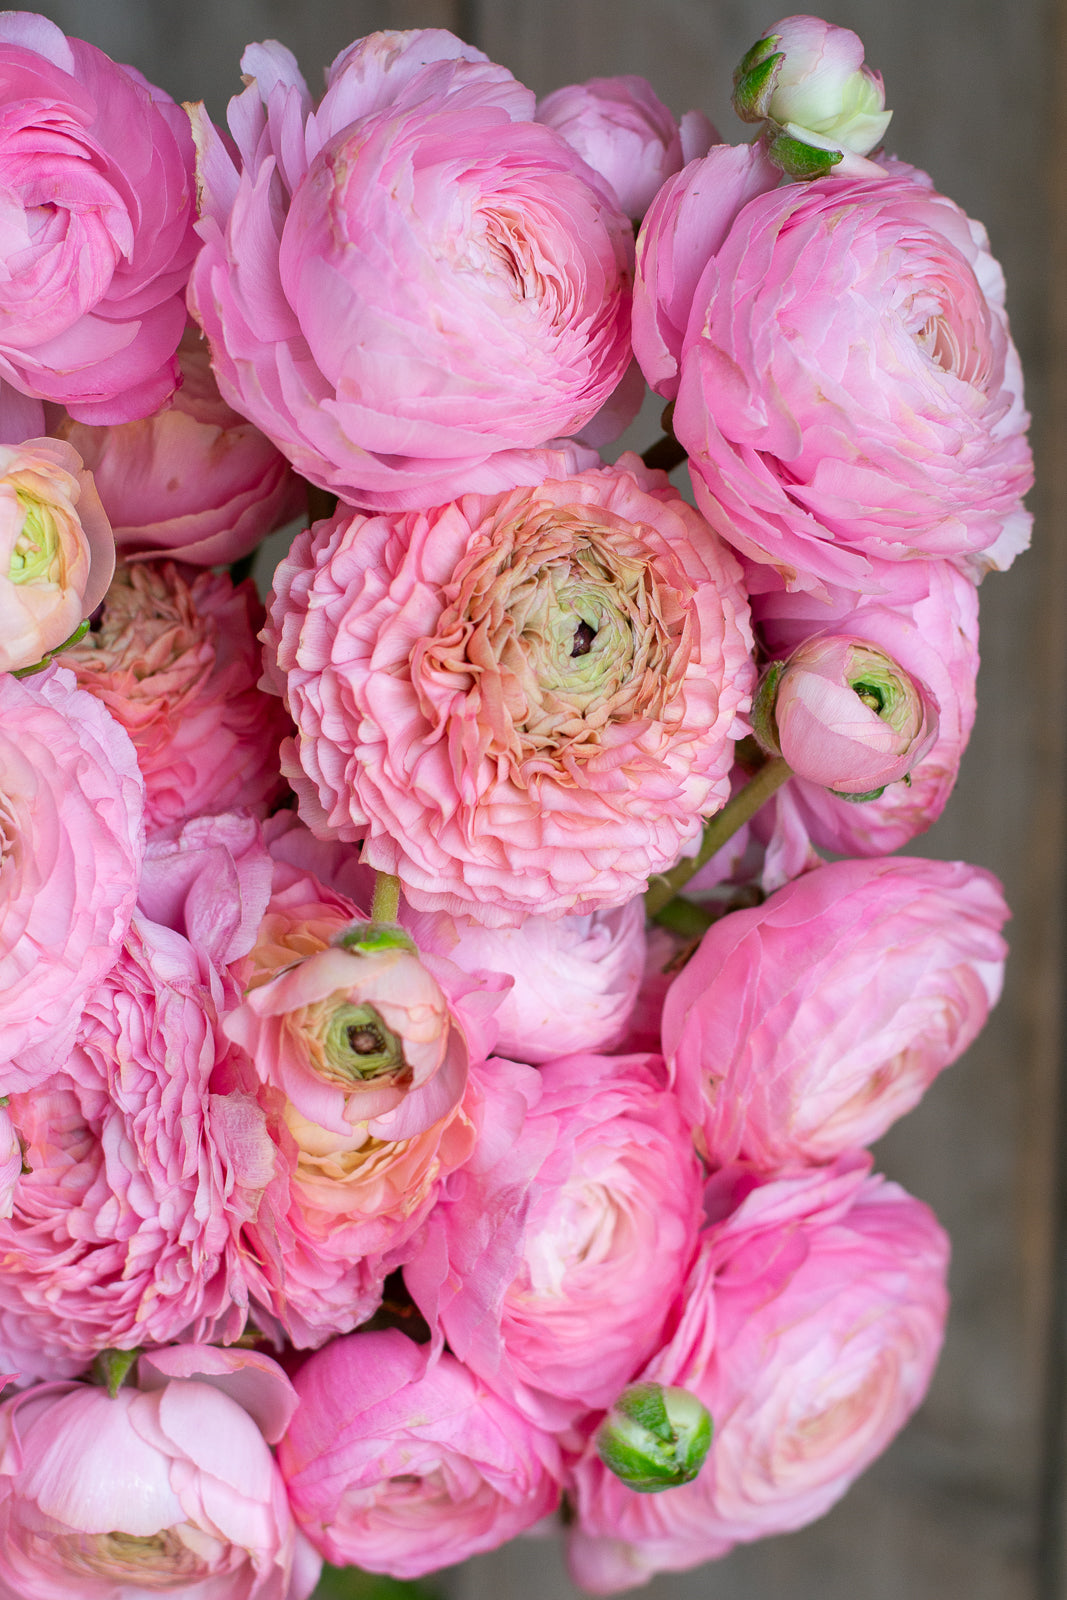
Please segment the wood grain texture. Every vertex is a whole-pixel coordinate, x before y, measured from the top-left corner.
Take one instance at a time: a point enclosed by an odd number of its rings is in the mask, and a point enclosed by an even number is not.
[[[1067,1269],[1066,1231],[1056,1232],[1062,1020],[1067,632],[1067,160],[1045,162],[1041,151],[1067,152],[1067,0],[893,0],[839,0],[831,19],[860,31],[895,113],[889,143],[987,226],[1007,275],[1013,327],[1026,367],[1039,451],[1038,530],[1031,555],[982,586],[982,666],[978,723],[949,812],[916,850],[983,863],[1001,875],[1015,913],[1007,992],[982,1039],[878,1148],[878,1165],[932,1205],[954,1239],[953,1311],[945,1353],[928,1402],[900,1441],[827,1518],[809,1530],[739,1551],[712,1569],[658,1579],[644,1592],[653,1600],[915,1600],[1067,1600],[1064,1492],[1067,1456],[1067,1317],[1060,1301],[1052,1369],[1046,1361],[1052,1286]],[[179,98],[204,97],[216,116],[239,85],[239,53],[248,40],[274,36],[293,47],[312,86],[334,53],[359,33],[381,26],[451,25],[540,91],[593,75],[641,72],[677,112],[696,105],[712,113],[729,140],[745,136],[728,107],[731,66],[774,16],[760,0],[481,0],[220,0],[52,0],[40,8],[61,25],[135,64]],[[453,1571],[444,1581],[451,1600],[562,1600],[573,1595],[553,1543],[526,1539]],[[1044,1546],[1039,1546],[1039,1506],[1044,1503]]]

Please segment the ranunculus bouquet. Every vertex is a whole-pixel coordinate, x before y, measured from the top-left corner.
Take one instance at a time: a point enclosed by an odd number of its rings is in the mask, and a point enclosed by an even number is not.
[[[323,1559],[409,1579],[561,1516],[576,1582],[608,1594],[821,1515],[892,1438],[923,1398],[943,1334],[947,1240],[926,1206],[872,1173],[866,1149],[970,1043],[1000,992],[1006,910],[996,880],[968,864],[895,855],[944,808],[975,716],[978,580],[1025,547],[1030,466],[1020,373],[985,232],[882,143],[890,115],[855,35],[802,15],[778,23],[738,65],[734,103],[756,138],[727,145],[698,112],[676,121],[641,78],[597,79],[536,100],[508,71],[444,31],[374,34],[339,55],[317,103],[282,43],[250,45],[226,131],[38,15],[0,13],[0,439],[0,1372],[0,1597],[304,1600]],[[246,574],[260,541],[296,516],[311,485],[312,516],[276,569],[266,614]],[[665,437],[645,454],[597,455],[634,418],[648,384],[665,402]],[[695,507],[668,476],[689,457]]]

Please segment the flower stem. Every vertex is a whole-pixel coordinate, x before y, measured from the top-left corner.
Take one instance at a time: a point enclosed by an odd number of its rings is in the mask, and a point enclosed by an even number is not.
[[[399,907],[400,885],[398,876],[376,871],[371,911],[371,921],[376,924],[393,923],[397,921]]]
[[[695,856],[682,858],[670,871],[652,878],[645,896],[646,914],[654,920],[686,884],[761,807],[791,775],[791,770],[784,758],[779,757],[766,762],[722,810],[706,822],[700,849]]]

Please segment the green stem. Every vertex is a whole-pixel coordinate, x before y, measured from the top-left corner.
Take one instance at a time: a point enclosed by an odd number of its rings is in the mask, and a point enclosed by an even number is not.
[[[717,919],[716,915],[694,901],[688,900],[677,894],[656,914],[654,921],[686,940],[699,940]]]
[[[398,876],[376,871],[371,911],[371,921],[375,924],[390,924],[397,922],[399,908],[400,884]]]
[[[654,920],[688,882],[761,807],[791,775],[791,770],[784,758],[778,757],[768,761],[728,803],[723,809],[706,822],[700,849],[694,857],[683,858],[668,872],[652,878],[645,896],[646,914]]]

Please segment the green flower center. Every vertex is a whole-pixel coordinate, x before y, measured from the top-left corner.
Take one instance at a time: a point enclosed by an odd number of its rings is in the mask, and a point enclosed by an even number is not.
[[[368,1081],[403,1069],[406,1065],[401,1041],[386,1025],[379,1012],[372,1005],[343,1003],[331,1013],[323,1043],[325,1059],[331,1076],[345,1083]]]
[[[922,721],[922,706],[914,687],[895,670],[891,662],[881,652],[855,644],[851,649],[847,677],[849,685],[862,702],[897,733],[907,738],[915,738]]]
[[[8,575],[11,582],[20,585],[28,584],[61,583],[63,578],[60,539],[54,515],[47,506],[18,491],[17,498],[24,512],[24,519],[11,556]]]

